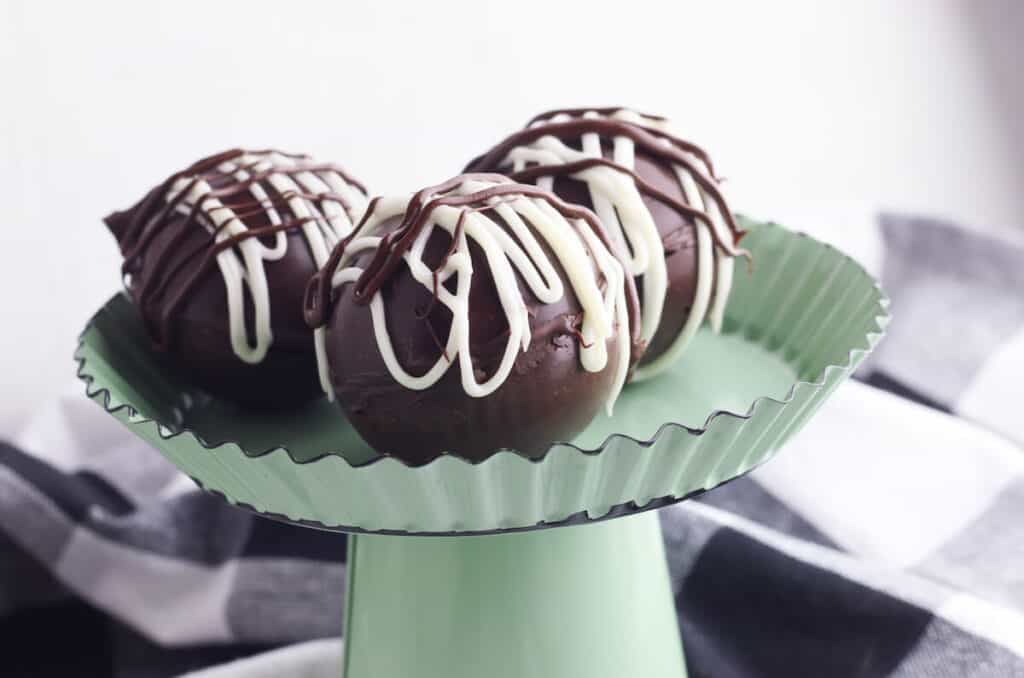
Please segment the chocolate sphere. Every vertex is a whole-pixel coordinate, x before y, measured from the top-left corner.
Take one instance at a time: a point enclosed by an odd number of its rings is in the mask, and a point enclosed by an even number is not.
[[[112,214],[105,220],[124,254],[123,276],[155,347],[203,390],[248,407],[279,410],[296,406],[320,394],[312,335],[305,323],[302,304],[306,283],[326,260],[336,242],[350,233],[366,205],[365,190],[336,166],[314,163],[309,157],[272,151],[231,150],[203,159],[164,181],[130,209]]]
[[[637,283],[641,300],[642,338],[648,347],[635,374],[639,379],[653,375],[674,364],[705,319],[717,330],[721,325],[732,279],[733,257],[746,253],[735,246],[742,234],[720,192],[710,160],[704,150],[672,135],[667,120],[619,108],[553,111],[537,117],[527,126],[470,163],[466,171],[497,171],[518,180],[548,188],[566,201],[593,209],[603,221]]]
[[[351,239],[341,244],[311,286],[306,310],[322,350],[323,379],[354,427],[374,449],[413,464],[422,464],[445,452],[478,461],[505,447],[533,457],[543,454],[553,442],[571,440],[616,396],[634,359],[637,306],[635,287],[612,252],[597,218],[584,209],[568,205],[536,187],[518,185],[499,175],[466,175],[422,191],[407,199],[372,201],[363,223]]]

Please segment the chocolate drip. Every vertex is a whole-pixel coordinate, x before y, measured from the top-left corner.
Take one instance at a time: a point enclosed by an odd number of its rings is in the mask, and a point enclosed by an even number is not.
[[[117,240],[124,257],[122,275],[131,277],[134,296],[145,318],[153,317],[146,311],[159,308],[149,329],[157,348],[167,349],[174,320],[204,277],[216,264],[218,255],[250,238],[260,238],[294,231],[316,221],[321,229],[330,228],[328,216],[318,209],[306,217],[298,217],[291,209],[289,201],[299,198],[315,205],[334,201],[348,214],[353,206],[344,196],[331,191],[316,194],[303,190],[280,191],[268,180],[274,175],[288,177],[298,186],[303,185],[294,177],[311,173],[327,185],[322,175],[330,172],[363,194],[367,190],[337,165],[313,163],[307,155],[286,153],[271,149],[255,150],[231,149],[202,159],[172,176],[151,191],[132,208],[109,215],[105,221]],[[174,251],[190,240],[197,228],[207,231],[208,237],[194,246],[188,256],[180,258],[174,266],[169,266],[170,258],[148,263],[145,276],[139,276],[147,250],[155,238],[177,218],[183,218],[170,241],[167,251]],[[210,216],[220,210],[232,210],[238,220],[260,224],[217,242],[217,237],[230,221],[216,227]],[[212,188],[188,207],[187,215],[181,214],[181,207],[188,204],[189,196],[195,187],[205,180]],[[295,167],[272,166],[268,169],[255,170],[274,154],[296,161]],[[255,160],[223,172],[220,165],[246,156],[255,156]],[[267,196],[262,199],[253,198],[251,191],[257,184]],[[182,179],[188,180],[169,201],[166,197]],[[206,209],[212,199],[227,203],[219,207]],[[273,224],[270,218],[271,211],[279,213],[281,223]],[[177,276],[188,266],[189,270],[180,282]],[[240,172],[250,174],[243,180],[234,176]]]
[[[461,215],[448,252],[438,268],[451,256],[466,214],[470,212],[491,209],[497,204],[486,204],[490,199],[504,197],[512,199],[524,197],[543,199],[565,218],[583,220],[609,251],[614,251],[611,241],[599,219],[589,209],[565,202],[553,194],[535,186],[515,183],[503,174],[469,173],[419,191],[411,198],[402,221],[396,229],[385,234],[373,256],[353,286],[353,302],[365,306],[396,271],[401,263],[404,255],[430,220],[434,210],[442,206],[467,208]],[[370,204],[359,224],[350,235],[338,243],[324,267],[313,277],[307,289],[305,312],[307,322],[313,329],[324,326],[331,310],[332,298],[332,280],[349,245],[375,211],[379,199],[375,198]],[[639,339],[639,298],[631,276],[623,276],[630,321],[629,334],[637,355],[642,348]],[[496,185],[464,195],[449,193],[467,181],[492,182]]]
[[[736,248],[730,243],[723,242],[716,232],[709,216],[703,211],[690,206],[658,189],[641,177],[634,171],[606,158],[590,158],[558,165],[541,165],[533,166],[517,172],[511,172],[507,175],[514,181],[526,183],[541,177],[551,177],[568,176],[596,166],[606,167],[626,175],[633,179],[641,194],[648,196],[669,207],[681,215],[701,221],[709,227],[709,231],[717,246],[734,256],[743,256],[749,258],[749,252],[743,249]]]
[[[612,116],[625,110],[622,106],[614,106],[610,107],[585,107],[562,109],[555,109],[544,112],[535,116],[528,122],[527,128],[538,122],[550,119],[560,115],[566,115],[572,117],[581,117],[588,113],[595,113],[600,116]],[[667,118],[660,116],[644,113],[636,112],[642,117],[651,120],[661,122],[666,122]]]
[[[640,150],[661,161],[678,165],[688,172],[698,185],[712,198],[737,242],[745,232],[739,227],[717,185],[711,162],[706,152],[697,146],[668,134],[649,129],[628,121],[604,118],[581,118],[560,122],[549,122],[548,118],[561,114],[579,114],[596,109],[578,109],[547,113],[534,119],[535,124],[511,135],[489,151],[470,162],[465,171],[500,168],[510,152],[517,147],[527,146],[546,136],[551,136],[563,141],[594,133],[607,137],[626,137],[633,141]],[[524,177],[555,176],[577,172],[599,164],[606,165],[635,174],[611,161],[602,162],[543,165],[528,168],[515,176],[522,181]],[[675,200],[664,201],[658,196],[658,200],[688,219],[696,218],[692,209]],[[716,238],[717,245],[732,256],[743,256],[749,258],[749,253]],[[696,156],[708,171],[707,175],[695,165],[690,155]],[[598,113],[610,114],[622,109],[597,109]],[[638,187],[655,197],[650,187],[638,183]],[[564,169],[576,165],[574,170]]]
[[[567,116],[571,118],[582,118],[588,114],[595,114],[601,118],[614,119],[614,116],[628,110],[622,107],[600,107],[598,108],[579,108],[551,110],[536,116],[527,123],[526,128],[534,127],[540,123],[556,123],[553,119],[559,116]],[[649,133],[660,139],[666,140],[684,150],[698,157],[708,170],[709,174],[717,181],[721,181],[714,171],[714,167],[709,155],[700,146],[674,136],[666,132],[654,128],[641,126]],[[666,117],[630,111],[641,118],[654,122],[663,123],[669,122]],[[627,120],[619,120],[628,124],[638,124]]]

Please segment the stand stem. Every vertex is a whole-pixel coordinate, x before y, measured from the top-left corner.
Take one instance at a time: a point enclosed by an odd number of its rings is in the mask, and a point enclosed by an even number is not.
[[[561,678],[619,678],[633,675],[648,678],[685,678],[686,673],[657,513],[651,512],[589,525],[492,536],[464,537],[409,537],[358,535],[350,537],[347,607],[343,678],[523,678],[546,675]]]

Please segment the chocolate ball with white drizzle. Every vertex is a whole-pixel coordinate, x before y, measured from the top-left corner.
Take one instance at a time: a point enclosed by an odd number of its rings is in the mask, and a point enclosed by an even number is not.
[[[171,176],[130,209],[110,214],[105,221],[117,240],[124,257],[123,272],[127,288],[156,347],[199,388],[246,406],[265,409],[284,409],[299,405],[320,394],[312,335],[304,321],[302,303],[306,284],[341,239],[348,235],[368,204],[364,188],[337,166],[316,162],[308,157],[269,150],[248,151],[236,149],[210,156]]]
[[[545,187],[570,202],[592,208],[602,220],[623,256],[628,271],[636,278],[641,299],[642,339],[648,347],[634,375],[638,380],[652,376],[673,365],[706,319],[716,332],[722,323],[733,276],[733,258],[749,254],[736,246],[742,233],[723,197],[709,157],[701,148],[674,135],[671,124],[664,118],[642,114],[623,108],[583,108],[547,112],[469,164],[466,171],[498,171],[518,181]]]
[[[379,452],[419,465],[448,452],[476,462],[505,447],[533,457],[544,453],[553,442],[573,439],[603,407],[609,411],[637,354],[638,313],[634,283],[612,251],[603,227],[592,213],[533,186],[515,184],[501,175],[469,174],[422,190],[407,198],[373,199],[356,231],[336,248],[330,260],[308,287],[307,321],[314,327],[324,385],[365,440]]]

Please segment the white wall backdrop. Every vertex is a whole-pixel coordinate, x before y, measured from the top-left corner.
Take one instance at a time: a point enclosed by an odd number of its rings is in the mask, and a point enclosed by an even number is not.
[[[451,2],[447,3],[237,2],[52,2],[5,0],[0,9],[0,134],[6,147],[0,160],[0,184],[5,221],[0,229],[0,436],[15,429],[24,413],[70,380],[74,339],[86,319],[118,286],[118,255],[100,220],[110,209],[126,206],[173,170],[211,152],[238,145],[299,149],[342,163],[376,192],[405,192],[456,173],[465,161],[543,109],[566,106],[624,104],[673,117],[716,157],[737,208],[757,216],[794,220],[819,232],[854,228],[870,208],[883,207],[947,215],[1005,233],[1022,224],[1022,159],[1021,86],[1006,67],[1007,21],[1022,19],[1021,4],[944,0],[896,3],[883,0],[771,2]]]

